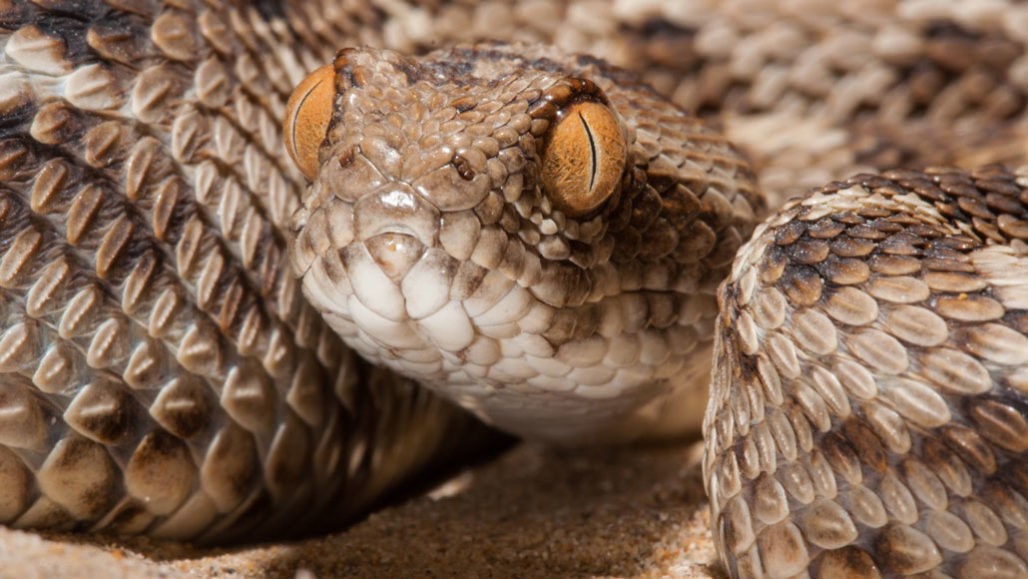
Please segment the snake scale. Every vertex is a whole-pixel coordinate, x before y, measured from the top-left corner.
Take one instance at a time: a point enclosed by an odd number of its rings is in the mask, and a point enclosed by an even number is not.
[[[212,543],[278,537],[346,521],[418,471],[493,440],[495,433],[469,414],[517,435],[568,445],[671,437],[702,430],[714,539],[732,576],[1027,576],[1028,543],[1028,170],[1012,168],[1028,158],[1028,11],[1020,2],[622,1],[423,2],[344,0],[0,0],[0,523],[14,527],[139,534]]]

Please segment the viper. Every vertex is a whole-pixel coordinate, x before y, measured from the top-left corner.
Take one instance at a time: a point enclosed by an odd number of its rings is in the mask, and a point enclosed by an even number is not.
[[[727,570],[736,576],[1026,575],[1028,322],[1028,172],[1014,167],[1023,162],[1026,82],[1022,7],[898,3],[883,21],[817,2],[791,16],[614,4],[605,19],[588,18],[579,3],[519,2],[510,7],[358,2],[41,1],[0,4],[0,304],[0,522],[15,527],[140,534],[208,542],[265,539],[352,519],[416,472],[491,439],[493,428],[560,446],[664,440],[702,432],[713,535]],[[827,183],[787,203],[816,178]]]

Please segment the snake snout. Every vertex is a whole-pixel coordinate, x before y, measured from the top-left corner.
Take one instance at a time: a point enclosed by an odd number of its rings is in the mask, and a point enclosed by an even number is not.
[[[390,233],[407,235],[425,246],[433,245],[438,234],[439,215],[436,209],[422,197],[414,192],[410,186],[403,183],[390,182],[372,193],[360,198],[353,206],[353,227],[357,238],[367,241],[378,235]]]

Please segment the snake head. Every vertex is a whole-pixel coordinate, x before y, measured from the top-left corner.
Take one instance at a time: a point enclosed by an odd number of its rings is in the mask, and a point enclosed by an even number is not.
[[[291,256],[305,295],[349,345],[373,362],[384,364],[440,391],[491,422],[512,431],[557,440],[587,438],[608,422],[627,424],[623,417],[691,382],[706,382],[707,365],[686,363],[715,317],[714,291],[741,237],[752,225],[752,183],[744,164],[714,133],[623,72],[588,57],[568,57],[549,49],[498,44],[449,49],[416,59],[380,49],[347,49],[301,84],[291,98],[285,128],[289,152],[311,183],[297,220]],[[703,408],[700,391],[690,420],[697,423]],[[697,134],[702,152],[681,142]],[[687,165],[702,158],[707,167]]]

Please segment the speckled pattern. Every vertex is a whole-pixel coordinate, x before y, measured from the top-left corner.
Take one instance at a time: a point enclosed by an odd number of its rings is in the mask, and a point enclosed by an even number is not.
[[[335,329],[359,352],[440,388],[490,421],[543,438],[622,438],[641,429],[614,418],[678,389],[700,397],[710,339],[718,344],[706,466],[716,540],[732,574],[775,576],[937,572],[952,575],[1025,574],[1024,375],[1024,176],[996,169],[887,173],[832,185],[773,218],[736,262],[733,282],[720,294],[725,316],[715,325],[713,291],[762,208],[740,159],[749,158],[774,209],[788,196],[861,170],[1026,161],[1028,8],[1018,2],[645,1],[539,0],[504,2],[17,0],[0,4],[0,308],[6,320],[0,338],[0,517],[6,525],[220,540],[297,532],[318,517],[337,522],[366,508],[407,474],[488,438],[487,430],[414,384],[367,363],[336,336]],[[632,144],[619,193],[591,215],[560,218],[534,184],[538,151],[565,104],[592,90],[615,110]],[[280,123],[291,88],[344,45],[394,49],[413,56],[362,48],[336,58],[337,88],[347,94],[322,151],[323,172],[311,190],[283,152]],[[383,216],[381,179],[406,185],[405,198],[439,212],[439,220],[412,217],[407,234],[466,277],[427,268],[403,290],[422,254],[384,255],[364,226]],[[416,119],[433,115],[456,141],[400,151]],[[561,52],[534,47],[430,49],[486,39],[555,43]],[[677,328],[664,343],[624,348],[605,339],[632,340],[656,327]],[[640,73],[652,90],[592,58],[563,57],[568,50],[586,52]],[[424,281],[479,281],[480,300],[465,282],[444,299]],[[665,434],[697,422],[699,405],[674,413]],[[674,105],[717,119],[734,146]],[[398,347],[395,325],[417,319],[418,337]],[[511,310],[523,306],[529,338],[513,337]],[[699,270],[648,258],[676,254],[698,259]],[[641,363],[638,381],[617,379],[624,361]],[[614,290],[635,291],[643,299],[608,299]],[[701,155],[685,136],[712,139]],[[620,396],[579,405],[587,392]],[[667,291],[673,278],[696,292]],[[328,291],[351,297],[338,309]],[[446,100],[456,88],[476,98]]]
[[[729,569],[741,576],[789,577],[806,570],[821,577],[903,575],[934,571],[962,577],[1025,577],[1028,476],[1028,315],[1028,174],[985,168],[969,175],[951,170],[895,171],[857,177],[818,190],[810,197],[791,203],[766,223],[740,252],[729,283],[723,286],[711,405],[705,424],[707,488],[715,522],[714,535]]]

